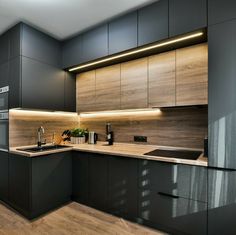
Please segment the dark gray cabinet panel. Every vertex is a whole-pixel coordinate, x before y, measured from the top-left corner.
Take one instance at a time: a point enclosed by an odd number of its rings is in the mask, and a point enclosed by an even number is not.
[[[161,0],[153,4],[147,6],[138,11],[138,46],[142,46],[142,45],[150,43],[167,38],[168,38],[168,21],[169,23],[168,16],[168,0]]]
[[[3,87],[8,85],[9,83],[9,63],[7,62],[0,64],[0,87]]]
[[[52,66],[24,57],[22,57],[22,108],[28,108],[60,110],[64,110],[64,71]]]
[[[169,0],[169,36],[171,37],[177,35],[182,34],[196,30],[207,26],[207,1],[205,0]]]
[[[88,200],[89,180],[89,158],[90,154],[79,152],[73,152],[72,164],[73,168],[72,167],[73,177],[72,176],[73,183],[72,198],[77,202],[84,204],[88,204]]]
[[[236,87],[236,69],[235,65],[236,57],[236,20],[225,22],[225,23],[214,25],[209,27],[208,34],[209,60],[209,100],[208,119],[209,127],[208,131],[209,135],[209,166],[236,169],[236,160],[235,156],[236,152],[236,137],[235,139],[236,131],[236,93],[234,88]]]
[[[113,214],[127,218],[132,219],[137,218],[137,198],[138,194],[137,189],[138,179],[137,174],[138,176],[138,161],[137,159],[118,157],[109,157],[108,176],[108,211]]]
[[[219,0],[208,0],[208,24],[211,25],[236,18],[236,1],[234,0],[223,0],[225,1]]]
[[[28,218],[31,219],[36,217],[69,201],[70,201],[72,186],[71,188],[72,180],[72,174],[71,157],[70,153],[66,152],[64,153],[60,153],[31,158],[14,154],[10,154],[9,161],[9,202],[11,206]]]
[[[51,155],[43,156],[32,158],[31,178],[32,186],[31,184],[32,196],[32,201],[31,216],[35,217],[50,210],[62,205],[62,204],[67,202],[71,200],[72,184],[72,168],[71,157],[70,153],[65,152]]]
[[[8,173],[9,161],[8,154],[9,153],[0,151],[0,200],[7,202],[8,200]]]
[[[191,200],[184,198],[176,198],[170,197],[166,195],[162,195],[158,194],[158,191],[150,190],[139,190],[139,215],[141,219],[143,224],[147,223],[151,226],[164,229],[172,234],[206,234],[207,230],[207,204],[202,202]],[[165,176],[161,177],[164,178]]]
[[[143,189],[151,189],[161,193],[166,193],[170,195],[182,197],[184,198],[206,202],[207,198],[207,171],[205,167],[189,166],[190,165],[175,164],[153,161],[142,160],[144,161],[140,161],[139,168],[139,187]]]
[[[9,108],[17,108],[21,107],[21,56],[19,56],[12,59],[9,62]]]
[[[112,54],[124,51],[133,48],[137,47],[137,13],[136,11],[112,21],[109,24],[109,54]]]
[[[62,47],[62,67],[65,68],[71,67],[75,65],[77,65],[83,62],[83,57],[82,52],[83,52],[82,48],[83,44],[82,45],[83,40],[82,39],[82,35],[79,35],[71,39],[64,41]]]
[[[68,72],[65,72],[65,86],[64,84],[65,93],[64,98],[65,96],[65,106],[64,110],[67,111],[76,111],[76,75]]]
[[[208,235],[218,235],[223,234],[232,235],[236,234],[235,218],[236,216],[236,171],[229,171],[209,169],[208,172]]]
[[[8,33],[4,33],[4,34],[0,36],[0,64],[4,63],[5,61],[6,63],[9,58],[9,35]]]
[[[25,24],[23,24],[22,29],[22,55],[26,57],[44,62],[57,67],[61,67],[61,46],[60,42],[45,34]]]
[[[22,23],[20,23],[18,24],[9,30],[10,40],[9,38],[10,48],[10,56],[9,54],[10,59],[12,59],[16,57],[21,55],[21,37]]]
[[[89,205],[95,208],[103,211],[107,211],[108,188],[108,158],[106,155],[92,154],[91,154],[89,158]]]
[[[88,61],[100,58],[108,55],[108,25],[106,24],[101,26],[100,26],[87,32],[86,32],[82,35],[83,39],[83,52],[82,50],[83,57],[83,61]]]

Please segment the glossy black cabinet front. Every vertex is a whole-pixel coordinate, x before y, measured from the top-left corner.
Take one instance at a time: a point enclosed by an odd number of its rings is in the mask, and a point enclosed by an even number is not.
[[[0,200],[7,202],[8,200],[8,166],[9,160],[8,153],[6,152],[0,151]]]
[[[157,2],[140,9],[138,12],[138,46],[140,46],[157,41],[168,38],[168,0],[161,0]]]
[[[30,219],[34,218],[69,201],[71,197],[72,171],[71,159],[70,152],[60,153],[36,157],[31,157],[33,158],[18,155],[10,154],[9,161],[9,202],[11,206]]]
[[[169,0],[169,35],[170,37],[190,32],[199,29],[203,28],[207,26],[207,1],[205,0]]]
[[[208,235],[219,235],[223,234],[232,235],[236,234],[235,218],[236,216],[236,171],[221,170],[209,169],[208,172],[208,179],[209,177],[208,184]]]
[[[209,60],[209,107],[209,114],[208,118],[209,126],[208,133],[209,131],[209,166],[223,168],[236,169],[236,160],[235,156],[236,152],[236,140],[235,136],[236,120],[236,94],[235,90],[236,84],[236,72],[235,68],[236,54],[236,20],[232,20],[221,24],[214,25],[209,27],[208,32]]]

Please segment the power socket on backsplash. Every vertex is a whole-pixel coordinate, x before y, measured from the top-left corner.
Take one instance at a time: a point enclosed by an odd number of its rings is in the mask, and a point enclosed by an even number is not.
[[[134,142],[147,142],[147,136],[134,136]]]

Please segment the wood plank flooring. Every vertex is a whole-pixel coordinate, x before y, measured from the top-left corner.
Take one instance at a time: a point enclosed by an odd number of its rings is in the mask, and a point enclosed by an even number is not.
[[[110,234],[119,235],[163,235],[164,233],[147,228],[127,221],[76,203],[73,202],[52,212],[38,219],[33,221],[29,221],[25,219],[11,210],[0,204],[0,235],[73,235],[94,235],[99,234],[106,235]]]

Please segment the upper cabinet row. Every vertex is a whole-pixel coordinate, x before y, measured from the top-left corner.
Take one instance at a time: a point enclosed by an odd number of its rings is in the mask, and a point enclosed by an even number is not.
[[[128,109],[154,107],[182,106],[187,105],[203,105],[208,103],[208,48],[206,43],[192,46],[135,60],[82,73],[77,75],[76,83],[77,89],[77,112],[103,110]]]
[[[116,19],[77,36],[64,42],[63,44],[62,63],[62,67],[66,68],[103,57],[141,46],[171,37],[190,32],[207,26],[207,4],[206,0],[159,0],[159,1],[133,12]]]

